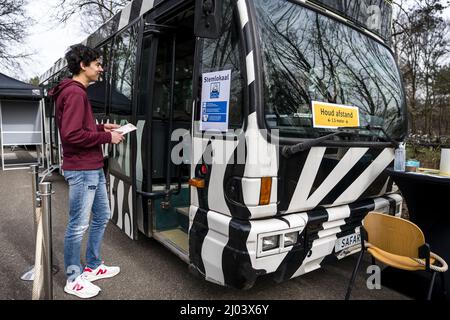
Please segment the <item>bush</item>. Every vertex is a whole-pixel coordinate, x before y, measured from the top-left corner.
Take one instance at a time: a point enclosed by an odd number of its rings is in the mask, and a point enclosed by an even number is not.
[[[420,161],[420,167],[425,168],[435,169],[439,169],[441,151],[441,147],[427,146],[422,146],[414,144],[410,144],[406,143],[406,160],[413,159]]]

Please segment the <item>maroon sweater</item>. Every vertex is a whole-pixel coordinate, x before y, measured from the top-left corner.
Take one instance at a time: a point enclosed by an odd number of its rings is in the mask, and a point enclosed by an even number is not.
[[[95,120],[90,103],[87,96],[86,89],[80,82],[69,79],[65,79],[48,93],[54,98],[56,105],[56,118],[59,128],[63,151],[63,170],[93,170],[103,168],[103,154],[101,144],[111,143],[111,134],[104,131],[103,125],[96,125]]]

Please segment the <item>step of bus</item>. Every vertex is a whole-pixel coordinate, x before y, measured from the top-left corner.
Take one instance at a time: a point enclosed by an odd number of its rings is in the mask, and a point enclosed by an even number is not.
[[[181,229],[177,228],[175,229],[174,229],[163,231],[158,232],[157,234],[170,242],[179,249],[186,254],[188,253],[188,234]]]
[[[176,207],[176,212],[185,216],[189,217],[189,207],[178,207],[177,209]]]

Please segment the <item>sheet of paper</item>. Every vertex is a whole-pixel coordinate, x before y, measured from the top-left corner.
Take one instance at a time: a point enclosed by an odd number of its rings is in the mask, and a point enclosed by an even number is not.
[[[116,131],[124,135],[137,129],[133,124],[129,123],[125,125],[120,127],[120,128],[115,129],[112,131]]]

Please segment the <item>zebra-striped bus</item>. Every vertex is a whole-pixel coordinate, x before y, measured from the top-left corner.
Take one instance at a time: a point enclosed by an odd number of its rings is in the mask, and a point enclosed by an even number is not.
[[[98,123],[134,124],[138,129],[127,135],[124,144],[105,146],[104,151],[113,222],[132,239],[142,236],[153,237],[188,263],[190,270],[217,284],[239,288],[250,288],[259,276],[272,273],[276,281],[283,281],[317,269],[328,259],[341,259],[359,250],[359,228],[365,215],[372,210],[400,215],[402,202],[385,170],[393,165],[394,150],[405,137],[407,121],[404,89],[397,64],[390,46],[392,9],[390,1],[266,0],[134,0],[83,42],[101,51],[105,73],[100,80],[88,87],[89,98]],[[46,97],[47,136],[50,164],[58,165],[58,134],[55,128],[53,101]],[[60,59],[41,79],[42,86],[48,89],[69,75],[64,60]]]

